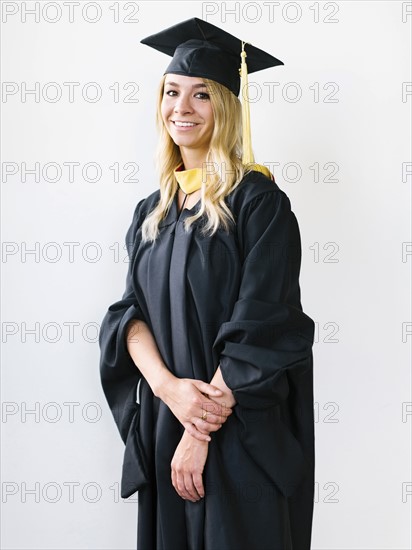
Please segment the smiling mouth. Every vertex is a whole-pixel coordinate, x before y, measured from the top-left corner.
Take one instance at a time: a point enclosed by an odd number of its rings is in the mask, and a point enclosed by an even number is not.
[[[175,126],[178,127],[193,127],[197,125],[197,123],[189,122],[176,121],[172,121]]]

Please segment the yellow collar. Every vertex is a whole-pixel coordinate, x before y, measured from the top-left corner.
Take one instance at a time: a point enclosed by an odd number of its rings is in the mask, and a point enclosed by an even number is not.
[[[181,162],[176,168],[174,172],[177,181],[180,187],[185,194],[189,194],[200,189],[202,185],[202,168],[196,168],[185,170],[180,170],[178,169],[184,165]]]
[[[185,194],[189,194],[200,189],[202,185],[202,168],[196,168],[185,170],[180,170],[184,163],[180,163],[173,172],[179,185]],[[274,177],[266,166],[255,163],[253,163],[252,169],[255,171],[261,172],[268,177],[274,181]]]

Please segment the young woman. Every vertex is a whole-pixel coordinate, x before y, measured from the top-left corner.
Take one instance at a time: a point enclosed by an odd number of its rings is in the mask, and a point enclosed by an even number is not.
[[[126,239],[130,260],[123,299],[110,306],[100,329],[102,386],[125,445],[121,492],[124,499],[139,490],[138,550],[309,550],[313,510],[314,462],[312,349],[314,324],[301,308],[299,281],[301,254],[299,229],[288,198],[265,167],[244,162],[245,139],[242,135],[242,112],[238,96],[241,41],[200,19],[191,19],[142,41],[174,57],[160,84],[157,118],[160,133],[158,157],[160,189],[138,202]],[[282,63],[253,46],[247,47],[248,65],[254,70]]]

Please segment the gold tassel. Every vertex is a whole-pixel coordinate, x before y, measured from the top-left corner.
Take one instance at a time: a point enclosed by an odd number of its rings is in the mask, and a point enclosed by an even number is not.
[[[243,134],[242,138],[243,144],[243,152],[242,163],[255,171],[261,172],[273,181],[275,181],[274,176],[266,166],[255,163],[252,147],[251,138],[250,115],[249,100],[245,98],[245,94],[248,94],[248,76],[246,60],[247,55],[244,48],[247,43],[242,41],[241,62],[241,66],[239,70],[241,79],[242,105],[242,118]]]
[[[243,155],[242,162],[246,165],[254,162],[254,157],[252,149],[251,139],[250,116],[249,100],[244,96],[248,94],[248,76],[246,60],[247,55],[244,48],[246,42],[242,41],[241,62],[240,73],[241,81],[242,103],[242,117],[243,135],[242,139],[243,143]]]

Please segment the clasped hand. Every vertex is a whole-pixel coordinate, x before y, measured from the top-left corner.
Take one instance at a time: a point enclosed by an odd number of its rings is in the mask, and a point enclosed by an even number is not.
[[[204,497],[204,489],[202,476],[208,453],[208,443],[211,439],[209,433],[219,430],[232,412],[231,408],[235,405],[234,396],[228,387],[225,392],[213,385],[196,379],[180,379],[173,376],[166,382],[162,384],[161,398],[175,416],[186,429],[174,454],[171,464],[171,477],[172,485],[181,498],[195,502]],[[225,387],[220,371],[218,370],[216,380]]]
[[[215,386],[199,380],[186,378],[180,379],[174,377],[163,386],[161,398],[184,427],[189,434],[200,441],[211,441],[209,433],[217,431],[232,413],[230,406],[223,402],[223,392]]]

